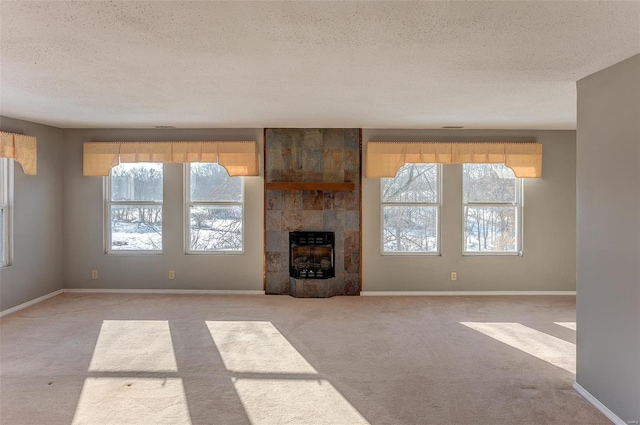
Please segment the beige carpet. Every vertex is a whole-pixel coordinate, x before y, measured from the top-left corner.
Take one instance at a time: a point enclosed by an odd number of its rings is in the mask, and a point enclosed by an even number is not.
[[[489,425],[512,424],[609,424],[608,420],[571,389],[575,376],[575,297],[336,297],[328,299],[299,299],[283,296],[134,295],[63,294],[0,320],[0,422],[4,425],[67,424],[252,424],[256,425],[305,424],[458,424]]]

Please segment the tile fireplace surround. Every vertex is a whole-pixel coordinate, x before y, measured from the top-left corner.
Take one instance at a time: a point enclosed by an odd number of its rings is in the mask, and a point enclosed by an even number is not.
[[[360,290],[361,213],[361,129],[265,129],[265,178],[265,290],[267,294],[288,294],[298,297],[327,297],[335,295],[358,295]],[[289,277],[289,231],[324,231],[335,232],[335,277],[330,279],[295,279]]]

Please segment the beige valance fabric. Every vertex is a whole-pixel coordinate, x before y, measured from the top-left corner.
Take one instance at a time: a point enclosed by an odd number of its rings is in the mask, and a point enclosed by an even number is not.
[[[407,163],[440,163],[444,164],[459,163],[503,163],[514,171],[515,177],[526,178],[536,178],[542,176],[542,144],[533,142],[529,143],[459,143],[437,142],[372,142],[367,144],[365,177],[373,178],[394,177],[399,169]]]
[[[20,134],[5,132],[0,132],[0,157],[5,158],[12,158],[17,162],[21,164],[25,174],[30,175],[37,175],[37,142],[35,137]]]
[[[172,142],[84,142],[83,147],[83,176],[105,176],[109,175],[111,168],[121,163],[149,162],[172,163],[203,162],[217,163],[226,169],[230,176],[259,176],[258,153],[258,146],[256,141],[199,141],[187,142],[176,141]]]

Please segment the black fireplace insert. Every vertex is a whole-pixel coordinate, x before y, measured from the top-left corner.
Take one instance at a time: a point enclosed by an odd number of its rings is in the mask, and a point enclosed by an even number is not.
[[[289,232],[289,256],[290,276],[297,279],[326,279],[335,277],[335,270],[334,266],[335,258],[334,250],[335,246],[335,237],[334,232]]]

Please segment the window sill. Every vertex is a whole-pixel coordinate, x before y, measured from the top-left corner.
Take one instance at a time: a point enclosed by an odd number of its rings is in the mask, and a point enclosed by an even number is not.
[[[231,256],[240,255],[244,255],[244,251],[188,251],[184,254],[186,255],[203,256],[216,256],[233,255]]]
[[[442,257],[442,253],[438,252],[385,252],[381,252],[380,254],[381,256],[400,257],[420,257],[424,256],[435,257]]]
[[[123,250],[119,250],[117,251],[106,251],[104,255],[124,256],[145,256],[162,255],[164,251],[143,251]]]
[[[464,252],[462,257],[523,257],[522,253],[514,252]]]

